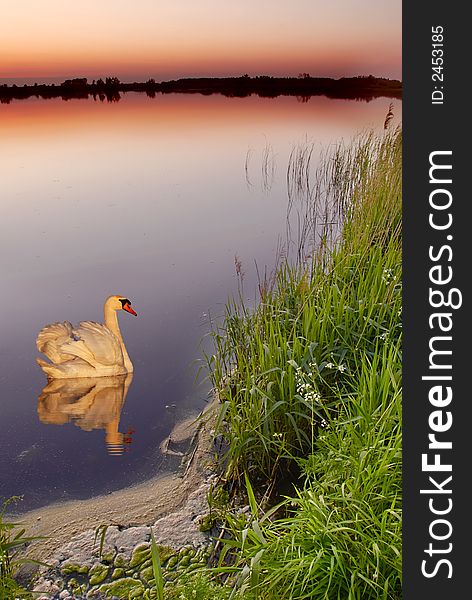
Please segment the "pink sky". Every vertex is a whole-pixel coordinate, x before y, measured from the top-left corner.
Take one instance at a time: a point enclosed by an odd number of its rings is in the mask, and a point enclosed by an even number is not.
[[[115,75],[126,81],[142,80],[151,77],[161,80],[189,76],[212,76],[249,74],[296,75],[305,71],[315,76],[374,75],[401,79],[401,0],[386,2],[375,0],[140,0],[85,0],[75,3],[58,0],[23,0],[19,2],[0,0],[2,31],[0,38],[0,78],[13,79],[33,78],[39,81],[54,77],[61,78],[80,76],[94,78]]]

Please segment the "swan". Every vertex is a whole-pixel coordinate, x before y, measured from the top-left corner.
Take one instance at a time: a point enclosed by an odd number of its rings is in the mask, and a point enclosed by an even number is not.
[[[39,333],[36,340],[37,349],[48,357],[51,363],[39,358],[35,359],[49,379],[56,379],[110,376],[120,375],[133,372],[133,367],[122,338],[118,323],[117,310],[123,310],[136,316],[138,315],[131,306],[131,301],[121,295],[112,295],[107,298],[104,304],[104,324],[88,321],[82,321],[76,328],[68,321],[46,325]]]

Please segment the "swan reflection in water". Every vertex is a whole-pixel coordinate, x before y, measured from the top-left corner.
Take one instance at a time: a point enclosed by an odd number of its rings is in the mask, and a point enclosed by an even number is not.
[[[105,438],[109,453],[113,455],[119,455],[123,453],[126,446],[131,443],[132,429],[125,433],[119,432],[119,424],[122,408],[133,377],[132,373],[107,377],[85,378],[51,379],[43,389],[38,399],[38,415],[42,423],[60,425],[71,422],[87,432],[96,429],[104,429],[106,433]]]

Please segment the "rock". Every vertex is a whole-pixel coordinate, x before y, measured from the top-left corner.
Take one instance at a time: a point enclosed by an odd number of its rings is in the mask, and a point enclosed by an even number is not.
[[[85,585],[83,584],[79,584],[79,583],[76,578],[71,578],[68,582],[68,586],[72,591],[74,599],[77,594],[79,596],[84,593],[85,589]]]
[[[113,580],[115,580],[121,578],[125,576],[125,570],[122,568],[115,568],[113,571],[111,576]]]
[[[102,553],[101,560],[103,562],[109,564],[113,563],[116,554],[117,554],[115,549]]]
[[[136,546],[145,542],[148,542],[150,538],[150,527],[142,526],[137,527],[130,527],[121,531],[114,527],[111,531],[107,531],[107,534],[105,540],[108,547],[116,548],[118,553],[122,553],[130,557],[133,550]]]
[[[140,571],[140,577],[142,581],[146,584],[149,584],[154,578],[154,571],[152,566],[150,566],[145,568]]]
[[[170,557],[166,565],[166,568],[169,569],[173,569],[178,563],[178,556],[174,555],[175,556]]]
[[[186,504],[180,510],[163,517],[156,521],[152,529],[157,543],[163,545],[178,549],[185,545],[191,544],[196,547],[204,545],[208,540],[208,536],[203,532],[199,530],[198,523],[195,522],[196,515],[204,514],[208,509],[207,498],[208,484],[206,482],[190,494]]]
[[[84,574],[88,574],[90,567],[87,565],[82,565],[72,561],[65,561],[61,566],[61,572],[65,575],[69,575],[73,573]]]
[[[99,545],[97,547],[95,531],[90,529],[77,536],[70,542],[62,547],[54,557],[59,563],[68,561],[85,566],[91,567],[95,561],[95,557],[98,553]]]
[[[137,593],[142,595],[144,591],[144,587],[141,581],[128,577],[127,578],[123,578],[111,583],[102,584],[98,590],[100,594],[102,594],[107,597],[117,596],[119,598],[130,598],[132,593]],[[136,598],[141,597],[138,595],[132,597]]]
[[[97,585],[103,582],[106,578],[109,572],[109,566],[105,565],[101,563],[98,563],[92,567],[89,572],[89,581],[92,586]]]
[[[114,566],[117,568],[125,569],[129,566],[129,562],[128,559],[124,553],[117,553],[115,557],[114,562]]]
[[[42,577],[38,581],[33,589],[33,592],[41,593],[46,596],[47,600],[49,600],[49,597],[52,597],[60,591],[60,588],[54,583],[50,580],[46,579]]]
[[[149,543],[142,543],[135,547],[132,554],[131,559],[129,565],[131,569],[141,564],[147,560],[151,557],[151,551]]]

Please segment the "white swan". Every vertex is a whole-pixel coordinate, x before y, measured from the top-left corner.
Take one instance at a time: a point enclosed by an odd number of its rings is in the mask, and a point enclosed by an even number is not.
[[[59,378],[71,378],[113,376],[133,372],[133,367],[121,335],[116,314],[118,310],[124,310],[136,316],[137,314],[131,306],[131,302],[125,296],[114,295],[107,298],[104,305],[104,324],[88,321],[82,321],[76,328],[68,321],[47,325],[39,332],[36,342],[37,349],[48,357],[51,364],[37,357],[37,362],[50,379]]]

